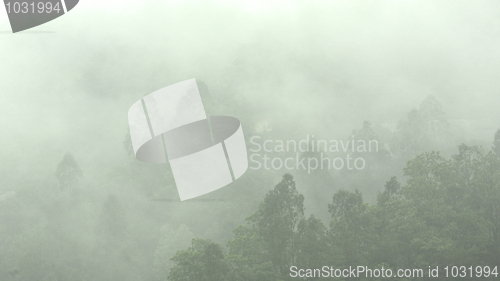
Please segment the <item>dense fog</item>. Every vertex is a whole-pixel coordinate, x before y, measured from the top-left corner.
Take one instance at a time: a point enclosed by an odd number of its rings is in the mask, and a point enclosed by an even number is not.
[[[0,11],[0,280],[210,280],[288,280],[286,269],[301,262],[291,249],[292,257],[285,263],[272,258],[279,247],[265,237],[267,201],[295,198],[297,219],[306,219],[313,213],[335,255],[326,254],[318,263],[330,266],[357,266],[363,262],[399,267],[391,261],[408,261],[404,266],[451,264],[457,256],[465,256],[464,265],[497,265],[500,260],[500,212],[500,181],[497,157],[500,153],[500,79],[500,3],[491,1],[112,1],[82,0],[76,8],[63,17],[27,31],[11,34],[6,11]],[[277,140],[299,142],[307,138],[329,141],[377,140],[379,151],[351,153],[354,158],[362,157],[367,165],[362,169],[254,169],[255,161],[238,181],[195,200],[180,202],[170,166],[138,162],[131,151],[127,112],[133,103],[157,89],[196,77],[207,115],[231,115],[241,120],[249,158],[255,148],[250,139],[261,144],[268,139],[274,150]],[[385,201],[427,202],[442,195],[414,195],[428,187],[417,178],[437,172],[438,186],[457,186],[467,181],[467,188],[477,188],[487,181],[488,192],[456,203],[468,191],[446,193],[434,206],[449,206],[457,213],[441,219],[448,222],[468,209],[470,221],[485,221],[482,226],[466,225],[479,231],[476,237],[470,233],[447,244],[444,234],[427,234],[406,244],[416,245],[418,239],[434,241],[435,246],[417,246],[423,254],[417,258],[386,255],[376,262],[370,249],[336,249],[335,230],[343,227],[343,219],[336,208],[339,198],[352,198],[371,219],[384,217],[376,208],[393,213],[407,208],[383,209]],[[208,245],[221,247],[221,276],[204,273],[203,278],[182,275],[183,262],[182,251],[195,251]],[[247,266],[257,276],[238,271],[242,263],[235,253],[245,247],[258,251],[260,246],[251,242],[235,246],[246,230],[238,232],[240,226],[255,230],[271,251],[268,264]],[[318,159],[323,152],[331,158],[345,158],[348,151],[270,152],[268,157]],[[455,243],[465,246],[462,252],[445,252],[433,256],[431,249]],[[361,218],[345,220],[361,227],[348,230],[354,233],[369,233]],[[355,244],[375,245],[374,238],[352,236]],[[419,174],[416,167],[427,160],[429,171]],[[290,235],[300,234],[301,226],[293,224]],[[290,198],[280,193],[280,187],[289,186]],[[460,233],[461,225],[450,231],[450,238]],[[402,187],[398,200],[388,197]],[[487,204],[494,215],[483,216]],[[474,169],[469,178],[456,179]],[[447,213],[436,207],[435,214]]]

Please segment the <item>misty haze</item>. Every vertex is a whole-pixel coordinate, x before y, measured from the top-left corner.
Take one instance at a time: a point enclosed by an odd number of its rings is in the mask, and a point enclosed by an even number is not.
[[[447,266],[450,279],[453,265],[466,267],[466,280],[497,280],[495,268],[500,265],[500,4],[496,1],[159,1],[112,1],[82,0],[69,14],[32,29],[12,35],[5,9],[0,9],[0,280],[243,281],[322,280],[317,276],[294,277],[293,269],[344,268],[362,266],[391,269],[423,269],[424,276],[337,278],[343,280],[444,280]],[[195,77],[207,116],[231,116],[241,120],[250,166],[241,178],[209,194],[181,202],[170,165],[143,163],[135,158],[126,114],[133,103],[161,88]],[[439,278],[429,277],[429,268],[439,267]],[[296,148],[306,138],[307,149]]]

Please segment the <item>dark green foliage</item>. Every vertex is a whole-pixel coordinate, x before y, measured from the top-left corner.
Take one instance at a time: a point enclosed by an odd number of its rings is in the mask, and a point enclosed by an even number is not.
[[[390,200],[394,198],[400,198],[401,196],[401,184],[398,182],[396,177],[392,177],[389,181],[387,181],[384,187],[384,191],[383,192],[378,194],[377,199],[377,203],[379,204],[383,204]]]
[[[362,195],[357,190],[351,192],[340,190],[333,197],[333,202],[328,207],[331,217],[329,233],[330,235],[330,242],[335,248],[339,249],[341,260],[341,265],[346,266],[354,264],[360,264],[365,261],[366,247],[368,228],[367,206],[363,201]]]
[[[270,191],[272,172],[257,176],[249,172],[231,187],[213,193],[216,200],[197,201],[179,203],[172,175],[164,166],[153,166],[135,161],[129,161],[105,171],[102,181],[80,183],[82,192],[65,192],[79,184],[82,172],[72,155],[68,153],[58,166],[56,175],[59,182],[52,176],[45,182],[28,181],[20,188],[0,195],[0,280],[55,280],[242,281],[261,281],[318,280],[312,277],[300,279],[290,277],[290,267],[319,268],[326,265],[336,268],[364,265],[374,268],[425,268],[429,266],[464,265],[498,265],[500,261],[500,159],[498,155],[500,136],[499,130],[495,135],[492,150],[488,152],[477,146],[460,145],[455,155],[447,158],[437,151],[419,152],[408,161],[403,170],[396,178],[374,169],[358,180],[356,174],[349,178],[342,174],[319,171],[308,175],[297,173],[297,177],[311,176],[297,184],[291,175],[285,174],[275,187]],[[430,100],[427,105],[421,107],[415,119],[440,120],[439,108]],[[365,122],[360,130],[355,131],[354,139],[378,139],[369,122]],[[380,158],[375,153],[372,160],[379,164],[399,160]],[[441,132],[436,128],[427,128],[431,140]],[[306,192],[309,205],[306,213],[302,191]],[[304,153],[301,157],[318,157],[315,153]],[[369,195],[377,193],[376,204],[374,198]],[[368,279],[364,280],[397,280],[393,279]],[[192,239],[202,237],[211,239]]]
[[[281,182],[271,191],[266,196],[264,200],[260,205],[256,213],[248,219],[257,230],[259,234],[270,249],[271,259],[277,274],[283,274],[288,271],[289,267],[295,263],[297,251],[296,244],[296,235],[298,224],[304,213],[304,206],[303,208],[304,197],[297,192],[292,175],[285,174]]]
[[[186,250],[178,251],[172,259],[176,264],[176,266],[172,268],[167,279],[174,281],[218,281],[225,280],[229,269],[224,259],[224,251],[221,245],[215,243],[209,240],[197,239],[192,239],[192,246]]]
[[[457,154],[448,159],[433,151],[420,154],[406,164],[404,174],[408,180],[404,186],[394,176],[387,181],[383,192],[378,194],[377,204],[371,206],[364,202],[361,192],[340,190],[335,193],[328,207],[331,218],[328,229],[319,219],[312,216],[305,218],[303,205],[304,197],[297,192],[292,176],[286,174],[278,185],[265,196],[256,213],[249,217],[247,226],[240,226],[233,230],[234,239],[228,242],[228,253],[220,264],[227,279],[219,280],[252,281],[262,280],[271,281],[292,279],[289,272],[291,266],[302,268],[320,268],[325,265],[341,268],[360,265],[366,265],[372,268],[389,267],[394,271],[403,268],[420,268],[426,270],[429,265],[443,267],[449,265],[466,264],[497,266],[499,261],[500,247],[500,161],[493,152],[485,153],[481,148],[461,145]],[[172,270],[175,274],[191,274],[198,271],[197,257],[191,249],[177,253],[174,259],[177,263]],[[204,280],[192,275],[191,279],[170,279],[175,280]],[[317,280],[312,277],[303,280]]]
[[[259,234],[257,229],[253,227],[239,226],[233,230],[234,239],[228,242],[228,246],[229,252],[227,258],[228,263],[232,269],[229,280],[240,281],[274,281],[278,278],[275,272],[275,269],[271,260],[272,256],[267,243],[264,240]]]
[[[363,203],[362,195],[356,189],[354,193],[342,190],[339,190],[333,197],[333,203],[329,204],[328,208],[332,218],[332,220],[337,221],[343,218],[350,220],[354,220],[357,216],[362,214],[366,211],[366,207]]]
[[[332,250],[332,245],[329,244],[328,238],[327,229],[321,220],[317,219],[312,214],[308,219],[304,218],[301,219],[298,226],[297,237],[297,247],[298,251],[297,255],[296,264],[299,268],[320,268],[327,263],[336,263],[335,256],[331,256]]]

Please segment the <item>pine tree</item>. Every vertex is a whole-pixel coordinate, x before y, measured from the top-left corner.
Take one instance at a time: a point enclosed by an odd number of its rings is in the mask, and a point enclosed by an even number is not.
[[[74,187],[78,184],[79,178],[83,177],[83,173],[81,169],[70,152],[67,152],[60,163],[58,164],[57,169],[55,174],[59,181],[61,186],[63,189],[68,188]]]

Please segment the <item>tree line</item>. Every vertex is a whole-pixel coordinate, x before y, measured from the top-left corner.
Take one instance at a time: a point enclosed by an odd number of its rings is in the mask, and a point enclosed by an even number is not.
[[[419,277],[397,280],[438,280],[442,278],[445,266],[489,266],[493,269],[500,261],[500,129],[495,135],[492,150],[487,152],[479,146],[460,145],[456,154],[447,159],[435,151],[421,153],[409,161],[403,170],[406,181],[403,185],[395,176],[386,181],[383,191],[378,193],[376,204],[366,204],[360,191],[338,190],[324,209],[329,213],[330,220],[327,224],[313,215],[305,216],[304,196],[298,192],[293,176],[286,173],[277,185],[267,193],[256,211],[246,218],[245,222],[233,230],[233,238],[224,245],[206,239],[194,238],[188,248],[177,252],[171,259],[173,266],[163,279],[173,281],[210,281],[214,280],[251,281],[272,281],[297,279],[290,276],[290,267],[305,268],[321,268],[326,265],[336,268],[346,268],[350,266],[367,266],[371,268],[389,268],[393,270],[419,268],[426,270],[430,266],[440,268],[440,278]],[[380,277],[365,280],[388,280],[393,279]],[[481,280],[487,280],[496,277],[491,275]],[[318,280],[305,277],[301,280]]]

